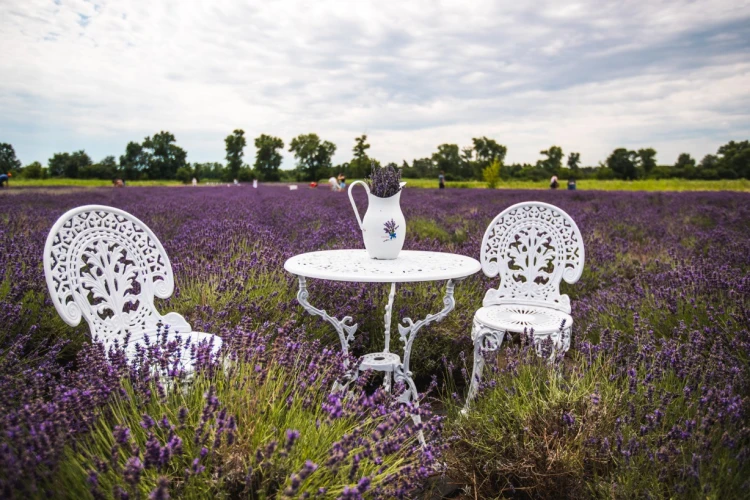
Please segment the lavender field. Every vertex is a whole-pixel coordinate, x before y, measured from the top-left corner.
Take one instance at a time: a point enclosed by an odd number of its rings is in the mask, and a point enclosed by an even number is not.
[[[573,191],[408,190],[400,197],[407,222],[406,249],[449,251],[478,258],[483,231],[495,215],[516,202],[535,200],[551,203],[567,211],[580,227],[586,249],[586,269],[578,284],[562,286],[571,299],[575,324],[572,349],[555,365],[544,364],[521,338],[506,345],[486,373],[485,384],[467,417],[460,416],[472,357],[471,319],[493,281],[479,273],[456,286],[456,309],[443,321],[420,331],[411,356],[419,391],[426,393],[421,410],[428,447],[421,449],[407,409],[366,378],[350,397],[329,395],[329,387],[344,370],[337,337],[330,325],[308,315],[296,304],[296,281],[282,269],[284,261],[297,253],[330,248],[362,248],[360,232],[346,195],[326,190],[240,187],[88,189],[20,189],[0,195],[0,395],[0,493],[1,497],[112,498],[441,498],[441,492],[453,498],[741,498],[750,492],[750,194],[725,192],[661,193]],[[50,227],[66,210],[84,204],[110,205],[128,211],[146,223],[164,244],[175,272],[176,294],[156,307],[184,315],[195,330],[220,334],[232,366],[206,362],[197,377],[177,383],[152,376],[165,353],[156,344],[136,367],[88,342],[87,326],[69,327],[57,315],[47,293],[41,254]],[[309,281],[312,303],[338,316],[351,315],[360,326],[355,339],[355,356],[380,347],[387,286]],[[393,309],[397,316],[421,317],[439,310],[443,293],[437,283],[401,286]]]

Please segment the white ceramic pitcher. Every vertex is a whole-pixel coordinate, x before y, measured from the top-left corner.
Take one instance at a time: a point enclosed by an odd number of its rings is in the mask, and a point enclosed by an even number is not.
[[[406,226],[405,219],[400,207],[400,195],[402,190],[389,198],[382,198],[372,195],[368,185],[362,181],[353,181],[348,188],[348,194],[362,232],[365,247],[370,257],[374,259],[391,260],[397,257],[403,246],[405,238]],[[368,206],[365,216],[361,219],[352,195],[352,188],[359,183],[364,186],[368,194]],[[406,182],[399,183],[402,189]]]

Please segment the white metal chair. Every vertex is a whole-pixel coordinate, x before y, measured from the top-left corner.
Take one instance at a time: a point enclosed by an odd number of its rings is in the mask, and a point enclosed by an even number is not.
[[[524,202],[512,206],[500,213],[487,228],[482,243],[480,259],[484,273],[489,277],[500,275],[500,286],[487,291],[481,308],[475,313],[471,337],[474,343],[474,357],[472,377],[465,410],[476,394],[484,366],[484,352],[499,350],[506,333],[533,333],[533,340],[538,354],[542,354],[546,338],[552,346],[550,358],[569,349],[573,323],[569,297],[559,293],[561,279],[571,284],[576,283],[582,274],[584,263],[584,247],[579,228],[566,212],[552,205],[539,202]]]
[[[159,325],[168,326],[168,340],[174,340],[178,335],[186,346],[181,354],[179,363],[184,370],[190,371],[192,367],[190,348],[204,342],[210,343],[213,354],[221,348],[222,342],[218,336],[206,333],[194,332],[183,316],[173,312],[161,316],[154,306],[154,297],[165,299],[173,295],[174,279],[170,262],[164,248],[150,229],[137,218],[119,209],[103,206],[89,205],[72,209],[59,218],[52,228],[47,238],[43,258],[46,281],[56,310],[68,325],[77,326],[83,317],[87,322],[94,340],[102,342],[108,350],[117,341],[131,360],[135,353],[137,344],[145,347],[144,338],[148,334],[150,343],[155,343]],[[129,334],[129,343],[124,345],[125,339]]]

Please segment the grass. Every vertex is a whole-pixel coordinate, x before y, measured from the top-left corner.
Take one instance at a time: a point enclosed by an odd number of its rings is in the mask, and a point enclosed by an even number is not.
[[[578,190],[629,191],[733,191],[750,192],[750,180],[743,179],[725,180],[647,179],[634,181],[612,180],[581,180],[577,181]],[[111,181],[92,179],[46,179],[42,180],[13,178],[11,182],[11,187],[49,187],[56,186],[79,187],[111,187]],[[548,181],[528,181],[512,180],[499,182],[498,189],[549,189]],[[182,182],[171,180],[155,180],[151,181],[128,181],[128,186],[138,187],[149,186],[182,186]],[[487,188],[486,183],[482,181],[448,181],[445,185],[449,188]],[[425,188],[437,188],[437,179],[405,179],[408,187]],[[565,179],[560,190],[565,190]],[[328,187],[321,183],[320,189]]]
[[[745,179],[728,180],[647,179],[649,180],[626,181],[622,180],[577,180],[577,190],[632,191],[733,191],[750,192],[750,181]],[[549,189],[549,181],[528,181],[512,180],[499,182],[498,189]],[[445,185],[449,188],[486,188],[486,183],[481,181],[448,181]],[[437,179],[406,179],[407,186],[419,188],[437,188]],[[561,190],[565,190],[565,179],[563,179]]]

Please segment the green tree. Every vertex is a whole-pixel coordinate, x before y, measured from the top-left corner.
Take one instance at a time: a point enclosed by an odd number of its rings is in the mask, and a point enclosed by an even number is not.
[[[487,184],[489,189],[494,189],[497,185],[500,179],[500,176],[502,165],[499,159],[495,158],[492,163],[483,170],[483,179]]]
[[[686,153],[681,153],[678,158],[676,164],[675,162],[675,167],[680,168],[691,168],[695,167],[696,163],[695,159],[692,158],[690,154]]]
[[[80,150],[71,154],[67,153],[56,153],[53,157],[48,160],[48,165],[50,173],[53,177],[60,177],[77,178],[81,169],[85,172],[87,167],[93,165],[90,157],[86,154],[84,150]]]
[[[579,171],[580,159],[580,153],[576,152],[572,152],[568,154],[567,165],[572,172],[576,173]]]
[[[717,166],[719,173],[723,177],[740,177],[750,179],[750,141],[746,141],[737,142],[733,141],[719,147],[717,153],[718,157]]]
[[[119,161],[121,174],[125,180],[137,180],[141,172],[145,171],[148,167],[148,159],[142,147],[139,143],[131,141],[127,144],[125,154],[120,156]]]
[[[438,172],[443,171],[454,178],[460,177],[462,162],[458,145],[454,144],[443,144],[438,146],[438,151],[432,154],[432,161]]]
[[[708,169],[716,169],[718,162],[718,158],[716,155],[708,154],[704,156],[699,165],[701,168]]]
[[[363,134],[362,136],[355,138],[355,144],[352,150],[355,155],[349,164],[348,174],[353,178],[363,178],[369,174],[372,167],[371,160],[366,151],[372,146],[367,143],[367,135]]]
[[[328,141],[321,141],[317,134],[312,133],[308,134],[302,134],[292,139],[289,150],[294,156],[297,161],[297,168],[296,175],[298,182],[303,176],[305,180],[319,180],[321,174],[325,175],[330,172],[332,164],[332,158],[336,150],[336,145]]]
[[[545,169],[551,173],[558,173],[562,166],[562,159],[564,156],[562,148],[558,146],[552,146],[547,150],[540,151],[540,154],[544,155],[548,158],[539,161],[538,165]]]
[[[280,179],[279,170],[283,157],[279,150],[284,148],[284,144],[282,139],[277,137],[261,134],[254,142],[256,149],[256,154],[254,167],[263,181],[277,181]]]
[[[98,163],[80,167],[78,174],[78,178],[114,179],[118,174],[118,166],[114,156],[107,156]]]
[[[484,137],[472,139],[473,147],[476,157],[476,161],[474,165],[474,172],[473,177],[480,179],[484,168],[485,168],[497,158],[502,166],[507,153],[507,147],[492,139]]]
[[[638,150],[637,155],[638,160],[646,175],[650,174],[657,165],[656,156],[656,151],[652,148],[646,148]]]
[[[187,165],[186,166],[180,167],[175,174],[175,178],[180,181],[184,184],[190,183],[195,174],[194,169]]]
[[[226,154],[228,173],[230,180],[237,179],[240,171],[243,165],[242,158],[244,155],[244,149],[246,145],[246,140],[244,137],[244,131],[240,129],[236,129],[230,135],[225,138]]]
[[[70,153],[55,153],[48,161],[48,167],[49,173],[51,177],[64,177],[67,165],[70,160]]]
[[[15,150],[11,144],[5,143],[0,143],[0,173],[4,174],[11,173],[20,169],[22,165],[21,161],[16,156]]]
[[[42,179],[44,176],[44,171],[43,167],[40,162],[35,161],[23,168],[23,177],[29,179]]]
[[[150,179],[174,179],[179,168],[187,165],[186,159],[187,153],[180,147],[175,144],[176,140],[174,135],[166,131],[162,131],[152,137],[146,137],[142,144],[143,153],[148,165],[147,170]]]
[[[609,169],[619,178],[629,180],[633,180],[637,178],[637,167],[636,163],[637,153],[623,148],[616,148],[613,152],[607,159],[606,164]]]
[[[438,173],[431,158],[423,158],[419,159],[414,159],[410,167],[404,160],[404,167],[402,171],[402,176],[405,178],[437,178]]]

